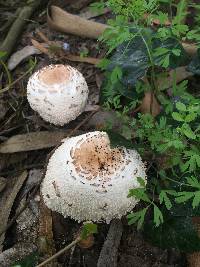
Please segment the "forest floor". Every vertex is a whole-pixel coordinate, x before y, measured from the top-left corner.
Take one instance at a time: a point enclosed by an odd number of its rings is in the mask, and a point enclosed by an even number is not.
[[[47,158],[54,147],[58,145],[62,139],[75,129],[75,133],[98,129],[109,119],[114,120],[113,114],[102,110],[95,112],[99,102],[99,92],[103,79],[103,73],[94,65],[83,61],[88,57],[99,59],[103,57],[105,53],[104,48],[95,40],[60,33],[49,28],[47,24],[46,13],[47,4],[44,2],[27,21],[22,33],[18,38],[12,54],[31,45],[37,52],[27,57],[9,71],[12,80],[9,89],[4,75],[0,75],[3,92],[0,91],[0,214],[0,267],[14,266],[18,259],[25,259],[29,254],[29,264],[21,262],[21,266],[34,266],[32,255],[40,255],[40,261],[46,259],[72,241],[79,228],[80,224],[55,212],[48,210],[40,200],[39,186],[45,170]],[[89,111],[85,112],[74,121],[62,127],[56,127],[44,121],[30,108],[26,96],[27,81],[31,74],[30,69],[36,59],[34,71],[50,64],[69,64],[79,70],[86,79],[89,89]],[[117,267],[161,267],[186,266],[185,256],[176,250],[164,250],[154,247],[143,239],[142,234],[133,227],[128,226],[126,219],[122,219],[123,227],[121,242],[117,248]],[[95,236],[94,245],[88,249],[77,246],[61,256],[49,266],[93,267],[97,266],[99,255],[110,226],[106,224],[98,224],[98,232]],[[92,1],[81,0],[73,1],[54,1],[54,4],[74,14],[82,14],[90,19],[105,23],[110,14],[106,12],[102,15],[93,17],[89,12],[89,5]],[[23,6],[23,1],[6,1],[0,8],[1,42],[11,26],[5,23],[12,17],[18,7]],[[48,50],[38,52],[38,45],[47,46],[52,42],[60,47],[69,48],[68,53],[76,56],[84,62],[68,61],[64,56]],[[96,114],[92,117],[90,116],[92,112]]]

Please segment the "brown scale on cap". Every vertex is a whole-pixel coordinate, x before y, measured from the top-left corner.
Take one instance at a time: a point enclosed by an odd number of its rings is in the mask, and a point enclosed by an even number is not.
[[[66,82],[70,77],[70,69],[63,65],[57,65],[53,66],[49,66],[45,68],[40,72],[38,77],[40,81],[42,81],[44,84],[49,85],[57,84]]]
[[[74,150],[73,155],[73,163],[77,172],[88,173],[87,180],[95,179],[98,175],[101,177],[106,177],[102,181],[103,183],[109,181],[109,176],[116,172],[124,162],[123,157],[123,153],[120,149],[116,148],[114,149],[110,149],[110,145],[108,139],[103,135],[95,135],[94,137],[88,138]]]

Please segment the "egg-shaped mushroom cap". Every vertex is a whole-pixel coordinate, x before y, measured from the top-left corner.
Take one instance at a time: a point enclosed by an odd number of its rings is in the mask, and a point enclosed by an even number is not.
[[[79,222],[88,220],[97,222],[104,221],[108,223],[115,218],[120,218],[128,212],[132,210],[138,201],[135,197],[128,198],[129,189],[141,187],[136,177],[140,177],[146,181],[145,168],[140,156],[135,150],[127,149],[123,147],[111,149],[108,135],[104,132],[96,131],[67,139],[65,139],[63,144],[56,150],[50,159],[47,168],[46,174],[41,188],[43,197],[45,203],[51,210],[59,212],[65,217],[69,216]]]
[[[56,125],[63,125],[75,119],[79,115],[83,112],[87,102],[88,94],[88,87],[86,82],[82,74],[76,69],[68,65],[50,65],[41,69],[33,74],[29,79],[27,86],[27,98],[30,105],[32,109],[39,113],[40,116],[45,120]]]

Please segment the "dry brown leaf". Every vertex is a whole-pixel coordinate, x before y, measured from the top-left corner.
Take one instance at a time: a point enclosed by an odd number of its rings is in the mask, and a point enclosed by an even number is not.
[[[25,134],[17,135],[10,138],[4,142],[0,144],[0,153],[12,153],[24,151],[28,151],[35,150],[52,147],[58,145],[61,141],[62,139],[66,138],[71,131],[72,130],[64,130],[62,131],[58,131],[50,132],[46,131],[36,132],[32,132]],[[81,132],[81,131],[77,131],[76,134],[82,133]]]
[[[196,44],[190,43],[182,42],[183,47],[189,55],[193,56],[194,55],[197,53],[198,48]]]
[[[68,54],[69,55],[65,55],[64,58],[69,59],[67,60],[78,62],[82,62],[91,64],[96,65],[100,62],[101,59],[90,57],[81,57],[76,55]]]
[[[47,15],[47,19],[49,27],[55,30],[67,33],[76,35],[78,36],[92,38],[97,39],[104,31],[108,26],[108,25],[103,24],[88,20],[76,15],[73,15],[67,12],[56,6],[52,6],[50,7],[51,11],[51,17],[48,13]]]
[[[25,46],[23,49],[19,50],[13,54],[12,55],[9,59],[8,62],[8,68],[9,70],[13,70],[21,61],[27,58],[32,55],[39,54],[41,53],[39,49],[38,49],[34,46],[33,46],[27,45],[29,46]]]
[[[156,98],[154,94],[152,93],[154,92],[146,92],[139,109],[141,113],[145,114],[147,113],[151,113],[152,115],[152,116],[156,117],[160,112],[161,111],[161,107]]]
[[[181,66],[183,67],[179,67],[173,70],[169,71],[168,75],[167,75],[164,77],[159,78],[157,81],[157,86],[159,90],[163,90],[172,87],[173,83],[173,78],[175,73],[176,77],[176,83],[178,83],[194,75],[193,73],[187,71],[185,66]]]
[[[50,54],[48,50],[44,45],[33,39],[31,39],[31,41],[34,47],[43,53],[49,55],[50,57]]]
[[[47,20],[49,27],[55,30],[80,36],[91,38],[98,39],[99,37],[109,26],[105,24],[99,23],[89,20],[79,17],[81,16],[73,15],[67,12],[56,6],[51,5],[53,6],[50,7],[51,11],[51,15],[50,17],[48,10],[47,13]],[[188,54],[193,55],[195,54],[197,50],[197,46],[195,44],[182,42],[182,44],[184,48]],[[157,20],[152,21],[155,25],[159,25],[161,23]],[[167,26],[171,25],[171,22],[167,20],[165,24],[165,26]]]
[[[94,236],[93,235],[89,235],[86,239],[81,240],[78,244],[79,246],[80,247],[84,249],[86,249],[91,248],[94,244]]]
[[[0,198],[0,216],[1,220],[0,227],[0,233],[4,230],[7,225],[11,209],[13,205],[15,199],[18,193],[27,177],[27,171],[24,171],[20,176],[9,179],[9,181],[7,185],[7,188],[3,193]],[[0,251],[2,251],[3,247],[3,240],[4,242],[5,233],[2,233],[1,237],[0,235]]]

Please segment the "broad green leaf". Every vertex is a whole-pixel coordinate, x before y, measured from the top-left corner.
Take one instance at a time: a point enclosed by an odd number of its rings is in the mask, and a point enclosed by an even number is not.
[[[153,30],[147,29],[133,29],[135,36],[131,41],[125,42],[116,49],[116,51],[111,58],[111,63],[108,69],[110,72],[117,66],[121,67],[123,74],[121,81],[125,85],[131,86],[135,86],[138,80],[144,76],[146,72],[151,66],[148,49],[147,45],[152,46],[153,51],[159,50],[166,51],[171,51],[171,49],[177,49],[181,51],[181,55],[182,56],[178,57],[172,53],[166,57],[166,55],[153,55],[154,64],[160,66],[160,62],[163,62],[165,67],[175,68],[181,65],[186,65],[186,56],[183,48],[180,43],[176,40],[172,38],[166,40],[162,42],[156,38],[153,38],[154,34]]]
[[[184,124],[182,128],[183,132],[187,138],[188,137],[190,139],[196,139],[196,135],[192,130],[188,124]]]
[[[185,112],[187,109],[185,104],[181,102],[177,102],[176,104],[176,108],[180,111],[181,111]]]
[[[179,122],[183,121],[184,121],[184,120],[183,116],[179,113],[177,112],[173,112],[172,115],[173,119],[177,121],[181,121]]]
[[[195,113],[192,113],[188,114],[185,118],[185,122],[189,122],[193,121],[197,118],[197,114]]]

